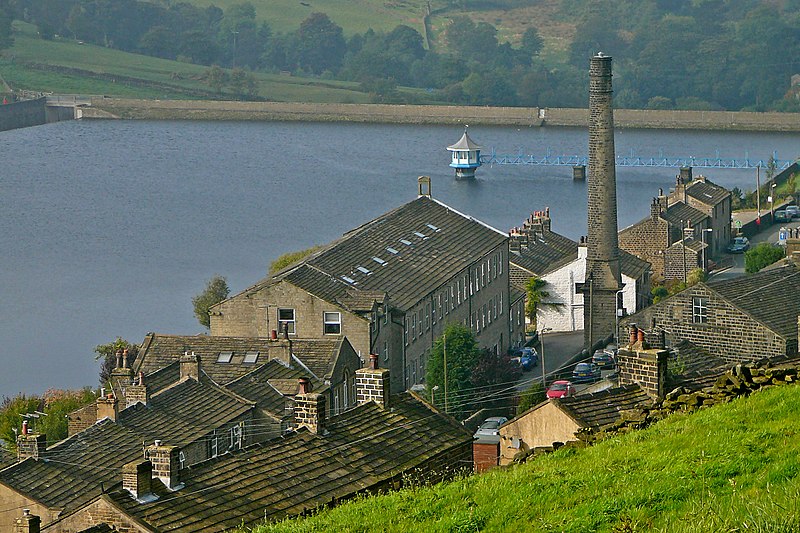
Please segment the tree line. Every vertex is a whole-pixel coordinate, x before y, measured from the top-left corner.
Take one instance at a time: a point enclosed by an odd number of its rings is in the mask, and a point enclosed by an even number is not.
[[[357,82],[378,101],[392,102],[416,100],[478,105],[562,107],[586,107],[588,57],[600,51],[615,57],[615,105],[619,107],[655,109],[800,110],[800,86],[791,87],[791,75],[800,72],[800,3],[793,1],[766,3],[755,0],[732,2],[717,0],[560,0],[558,17],[574,25],[574,36],[561,56],[540,57],[544,43],[534,19],[525,31],[502,41],[495,25],[448,13],[485,7],[481,2],[455,2],[436,14],[450,19],[445,29],[434,37],[434,49],[427,48],[418,30],[403,24],[386,33],[369,30],[349,36],[324,13],[311,13],[295,31],[281,32],[256,18],[255,5],[246,1],[223,9],[214,5],[203,7],[180,1],[102,0],[0,0],[0,47],[9,45],[11,17],[34,23],[43,39],[58,35],[128,51],[199,64],[259,71],[284,72]],[[496,0],[493,5],[509,8],[521,3],[517,0]],[[239,74],[240,93],[249,93],[246,78]],[[397,92],[397,86],[421,88],[424,92]],[[223,83],[220,72],[214,72],[213,83]]]

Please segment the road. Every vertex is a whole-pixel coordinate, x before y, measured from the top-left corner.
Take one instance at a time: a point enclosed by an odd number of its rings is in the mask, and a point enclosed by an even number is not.
[[[540,359],[539,364],[530,371],[523,374],[517,386],[518,390],[525,390],[535,381],[541,382],[543,369],[547,374],[548,383],[561,378],[566,374],[571,375],[574,360],[578,357],[583,349],[584,331],[549,333],[540,336],[539,342],[536,346]]]
[[[744,265],[744,254],[725,254],[724,258],[732,260],[732,266],[723,270],[709,274],[709,281],[719,281],[734,278],[745,274]],[[789,223],[772,225],[750,238],[751,247],[759,243],[763,242],[778,243],[778,233],[782,227],[794,229],[800,227],[800,221],[795,220]],[[766,221],[769,216],[769,212],[762,217]]]

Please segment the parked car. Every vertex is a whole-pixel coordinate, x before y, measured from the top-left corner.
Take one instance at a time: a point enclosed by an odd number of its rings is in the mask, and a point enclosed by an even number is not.
[[[791,216],[787,214],[787,211],[783,209],[774,211],[774,222],[778,223],[787,222],[791,221]]]
[[[612,369],[616,366],[615,353],[611,350],[606,350],[599,350],[595,351],[592,357],[592,363],[596,365],[602,369]]]
[[[552,383],[548,388],[546,392],[546,398],[557,398],[570,397],[576,394],[575,388],[571,382],[566,380],[559,380]]]
[[[499,427],[509,420],[505,417],[489,417],[482,423],[474,435],[475,439],[481,436],[490,436],[499,435]]]
[[[534,348],[530,347],[524,347],[522,351],[520,359],[520,365],[523,371],[527,371],[538,365],[539,359],[538,353]]]
[[[727,250],[730,253],[743,253],[750,249],[750,245],[749,240],[745,237],[735,237],[732,242],[728,245]]]
[[[578,363],[573,370],[572,381],[577,382],[594,382],[601,379],[601,369],[596,365],[592,363]]]
[[[798,218],[800,217],[800,208],[796,205],[790,205],[785,207],[785,210],[787,214],[791,219]]]

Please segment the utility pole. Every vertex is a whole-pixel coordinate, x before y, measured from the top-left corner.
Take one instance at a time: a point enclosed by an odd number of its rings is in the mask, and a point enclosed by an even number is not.
[[[446,334],[443,334],[443,352],[444,374],[444,390],[445,412],[447,415],[448,411],[448,402],[447,383],[448,379],[447,378],[447,368],[446,345]]]
[[[233,61],[232,68],[236,69],[236,54],[237,36],[240,32],[237,30],[230,30],[233,35]]]
[[[761,225],[760,224],[760,164],[757,168],[757,186],[756,190],[757,210],[757,224]]]

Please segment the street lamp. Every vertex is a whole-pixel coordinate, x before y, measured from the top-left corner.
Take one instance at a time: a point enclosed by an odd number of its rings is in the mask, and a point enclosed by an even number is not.
[[[624,288],[616,291],[615,294],[615,342],[618,348],[620,344],[619,339],[619,319],[622,313],[623,308],[619,303],[619,295],[624,292]]]
[[[706,232],[712,232],[714,228],[706,228],[701,231],[701,241],[703,245],[702,254],[702,262],[703,272],[705,273],[707,270],[706,256],[705,235]]]
[[[542,380],[543,386],[546,391],[546,378],[545,357],[545,353],[544,334],[547,332],[552,331],[552,328],[541,328],[539,338],[540,339],[541,359],[542,376]]]

